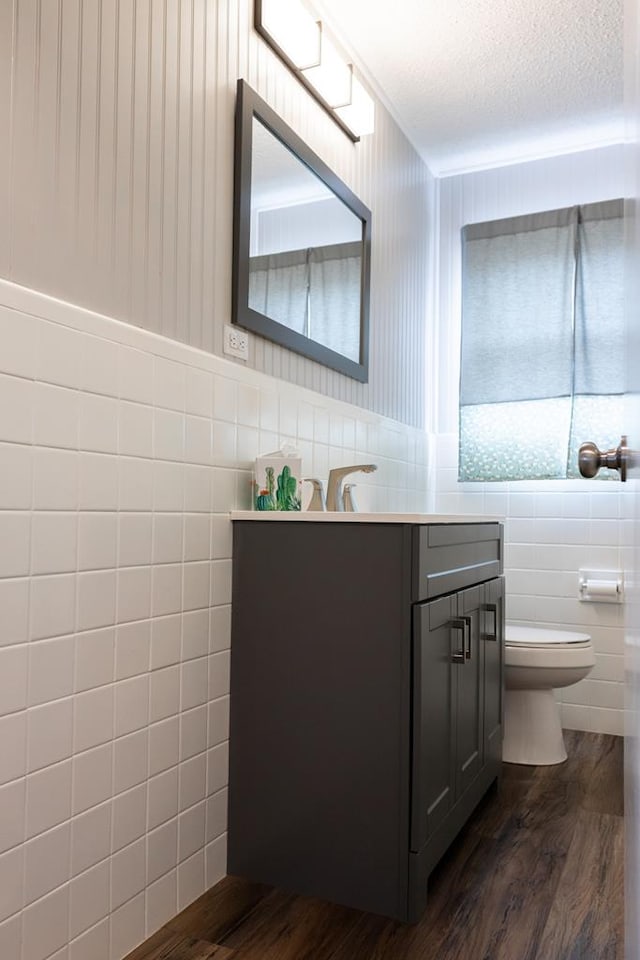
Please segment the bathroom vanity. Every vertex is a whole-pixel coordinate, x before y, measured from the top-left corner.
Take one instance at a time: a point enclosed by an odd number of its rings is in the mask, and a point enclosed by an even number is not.
[[[228,873],[409,922],[417,920],[426,904],[428,876],[500,771],[502,726],[504,609],[502,524],[484,519],[413,514],[265,513],[235,512],[234,519]]]

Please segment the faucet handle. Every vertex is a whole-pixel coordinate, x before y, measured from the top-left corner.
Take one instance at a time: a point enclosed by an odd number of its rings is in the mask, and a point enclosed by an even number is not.
[[[343,489],[343,507],[345,512],[357,512],[358,508],[353,493],[354,489],[357,485],[353,483],[345,483]]]
[[[303,481],[311,483],[313,488],[311,499],[307,508],[307,511],[325,511],[326,509],[323,482],[315,478],[303,478]]]

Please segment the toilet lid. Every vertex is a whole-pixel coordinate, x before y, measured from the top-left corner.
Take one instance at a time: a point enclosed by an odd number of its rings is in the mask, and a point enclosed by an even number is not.
[[[512,624],[506,624],[505,633],[505,639],[508,644],[516,645],[539,646],[555,644],[571,644],[586,643],[591,641],[590,635],[577,632],[556,629],[521,626]]]

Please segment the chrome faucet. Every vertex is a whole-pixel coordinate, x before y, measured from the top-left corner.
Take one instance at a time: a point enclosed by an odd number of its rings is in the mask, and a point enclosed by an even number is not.
[[[377,464],[359,464],[355,465],[337,468],[330,471],[328,480],[326,504],[327,511],[335,511],[354,510],[354,505],[352,497],[346,498],[346,504],[342,489],[342,482],[345,476],[355,472],[360,472],[369,473],[374,472],[377,468]]]

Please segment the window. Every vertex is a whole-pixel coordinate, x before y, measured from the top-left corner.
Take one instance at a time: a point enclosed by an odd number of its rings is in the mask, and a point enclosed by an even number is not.
[[[462,233],[463,248],[459,479],[464,481],[567,478],[578,476],[577,457],[579,444],[589,438],[602,448],[616,447],[621,435],[625,361],[623,292],[624,256],[623,200],[615,200],[538,214],[466,226]]]

